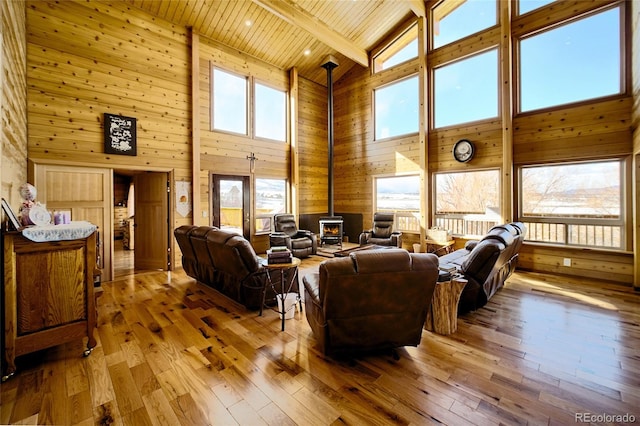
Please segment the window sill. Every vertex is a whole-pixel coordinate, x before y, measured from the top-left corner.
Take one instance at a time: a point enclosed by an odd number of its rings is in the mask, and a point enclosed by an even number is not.
[[[522,246],[527,246],[544,248],[557,249],[579,252],[592,252],[614,254],[623,255],[627,256],[628,255],[632,256],[634,254],[633,251],[619,249],[603,248],[583,247],[549,243],[525,241]]]

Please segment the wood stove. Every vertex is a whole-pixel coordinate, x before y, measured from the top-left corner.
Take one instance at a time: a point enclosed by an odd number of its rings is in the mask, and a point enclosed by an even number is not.
[[[341,216],[331,216],[327,217],[321,217],[319,221],[320,237],[320,242],[321,246],[325,244],[338,245],[342,248],[343,234],[343,220]]]

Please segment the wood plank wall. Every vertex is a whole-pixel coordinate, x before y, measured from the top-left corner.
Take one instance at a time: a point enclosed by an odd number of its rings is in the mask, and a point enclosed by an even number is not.
[[[191,65],[188,30],[155,18],[123,2],[29,1],[27,5],[28,156],[37,162],[155,170],[174,169],[176,180],[191,180],[191,98]],[[402,76],[420,71],[418,64],[413,62],[374,76],[357,65],[336,83],[335,211],[364,214],[365,228],[372,222],[372,176],[419,171],[421,154],[417,137],[410,136],[392,141],[373,143],[372,89]],[[515,117],[513,141],[514,162],[546,161],[632,154],[632,109],[635,123],[639,114],[629,97],[554,111],[550,113]],[[236,70],[248,70],[271,84],[287,86],[287,70],[274,69],[238,51],[230,51],[214,41],[203,40],[200,52],[200,107],[202,170],[200,180],[202,208],[208,208],[208,170],[237,174],[248,170],[247,154],[256,152],[256,176],[287,176],[290,169],[288,147],[264,146],[238,137],[211,132],[208,112],[210,63],[218,63]],[[323,88],[300,78],[300,213],[317,213],[325,210],[326,185],[322,178],[327,133],[322,129],[327,95]],[[500,167],[503,146],[502,121],[498,119],[428,134],[428,172],[452,170],[463,167]],[[105,111],[139,118],[138,157],[108,156],[103,153],[102,115]],[[436,65],[492,45],[500,45],[500,31],[492,29],[445,48],[428,57],[427,73]],[[547,6],[513,26],[519,33],[600,6],[607,1],[571,3],[570,7]],[[564,249],[549,248],[544,263],[529,244],[523,250],[523,268],[556,271],[566,253]],[[612,254],[616,261],[593,250],[593,261],[626,283],[634,278],[626,269],[632,262],[631,256]],[[452,142],[466,135],[480,144],[476,160],[466,166],[455,163],[449,158]],[[573,120],[574,137],[585,134],[587,143],[576,146],[576,138],[553,146],[549,139],[540,139],[538,127],[551,134],[571,129],[566,118]],[[194,218],[176,215],[175,226],[191,222]],[[575,268],[564,272],[588,275],[586,271]],[[638,100],[638,81],[637,76],[632,84]],[[640,146],[635,125],[635,147]],[[21,2],[3,2],[4,11],[8,5]],[[633,17],[637,35],[637,17]]]
[[[632,151],[632,121],[633,99],[630,95],[537,113],[514,116],[512,136],[502,130],[506,121],[501,118],[481,121],[443,129],[428,129],[428,169],[430,180],[434,172],[498,168],[503,169],[504,144],[510,144],[513,150],[513,165],[599,158],[628,157]],[[370,224],[373,211],[372,176],[420,170],[417,136],[377,142],[373,141],[373,122],[372,93],[373,89],[395,79],[418,71],[417,65],[411,63],[371,76],[370,71],[355,67],[336,83],[335,95],[336,101],[336,210],[363,213],[365,228]],[[596,277],[628,284],[633,282],[633,255],[629,252],[619,253],[585,249],[580,250],[530,244],[526,244],[522,251],[520,268],[587,277]],[[502,47],[501,30],[493,28],[427,54],[427,79],[434,67],[493,46]],[[563,3],[562,7],[551,5],[527,17],[515,20],[503,31],[514,36],[575,15],[581,14],[610,2],[572,2],[570,7]],[[476,142],[477,153],[472,162],[463,164],[454,161],[451,154],[452,145],[462,137]],[[515,196],[512,192],[506,196],[512,211],[516,213]],[[571,268],[561,266],[565,257],[571,257],[574,261]],[[407,235],[405,242],[411,242],[417,236]],[[510,81],[511,76],[503,76],[500,81]],[[505,109],[516,110],[507,101]],[[424,209],[429,212],[430,195]],[[629,220],[629,233],[633,228]]]
[[[298,132],[298,163],[300,180],[298,190],[300,214],[325,214],[328,210],[328,146],[327,123],[327,88],[304,78],[299,78],[299,103],[297,128]]]
[[[19,193],[19,186],[27,180],[27,107],[26,84],[26,8],[24,2],[12,1],[1,1],[0,6],[0,16],[2,20],[0,28],[0,102],[1,112],[0,121],[2,125],[0,135],[0,172],[2,187],[2,194],[17,215],[21,200]]]
[[[257,59],[249,55],[230,48],[213,40],[200,37],[199,98],[200,140],[193,143],[199,143],[200,151],[200,186],[201,210],[198,214],[197,223],[211,225],[211,208],[210,174],[245,176],[250,176],[252,188],[256,178],[289,179],[291,168],[291,146],[287,143],[267,140],[213,130],[211,119],[211,75],[214,67],[243,76],[249,77],[253,81],[284,91],[289,91],[289,73]],[[309,118],[309,105],[315,105],[314,101],[309,101],[309,97],[315,97],[313,84],[302,78],[298,78],[299,84],[302,88],[299,95],[303,119],[298,125],[302,164],[307,161],[304,153],[309,150],[308,145],[314,143],[316,133],[312,127],[317,124]],[[268,249],[268,235],[255,236],[252,222],[251,242],[258,253]],[[247,157],[253,152],[257,159],[252,173]],[[301,175],[309,168],[302,166]],[[255,213],[251,201],[252,217]],[[302,212],[308,207],[302,206]]]
[[[174,170],[175,180],[191,180],[190,48],[187,29],[156,19],[124,2],[78,1],[39,1],[27,1],[27,57],[29,158],[36,163],[78,165],[94,167],[160,171]],[[113,155],[105,154],[103,146],[103,113],[118,114],[137,118],[137,156]],[[175,227],[191,222],[192,218],[175,214]]]
[[[335,211],[347,213],[363,213],[363,228],[368,229],[372,226],[373,208],[373,175],[392,175],[400,173],[417,172],[421,170],[420,142],[417,134],[401,138],[382,140],[374,143],[373,100],[373,89],[398,79],[417,74],[420,68],[417,59],[396,68],[385,71],[372,76],[369,70],[358,66],[354,67],[334,84],[335,143],[334,154],[334,177]],[[403,237],[403,243],[406,247],[419,238],[408,234]]]
[[[631,2],[632,26],[631,34],[633,35],[632,50],[632,87],[634,103],[632,113],[632,122],[634,146],[633,152],[637,154],[640,153],[640,3],[636,2]]]
[[[246,54],[231,49],[222,44],[200,37],[200,54],[199,84],[200,102],[200,151],[201,173],[200,179],[201,191],[201,207],[210,218],[209,207],[211,196],[209,187],[209,173],[228,175],[251,176],[250,161],[246,158],[253,152],[256,157],[254,172],[254,177],[288,179],[290,167],[290,146],[286,143],[253,138],[249,135],[241,135],[212,130],[211,117],[211,75],[214,67],[229,72],[248,77],[253,81],[268,85],[279,90],[287,91],[289,78],[286,71],[274,67]],[[252,100],[253,96],[250,90],[248,95]]]
[[[633,182],[635,183],[634,200],[634,216],[636,219],[634,222],[634,274],[635,280],[634,285],[636,289],[640,289],[640,251],[640,222],[637,218],[640,207],[640,39],[640,2],[631,2],[632,20],[632,29],[631,33],[634,41],[632,43],[632,82],[634,103],[632,114],[633,144],[633,151],[634,155],[633,164]]]

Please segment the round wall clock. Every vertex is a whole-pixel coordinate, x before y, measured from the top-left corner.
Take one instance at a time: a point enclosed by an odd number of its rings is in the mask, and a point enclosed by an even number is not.
[[[455,159],[460,162],[466,162],[470,161],[473,157],[475,152],[475,148],[472,142],[466,139],[462,139],[455,143],[453,150],[453,155]]]

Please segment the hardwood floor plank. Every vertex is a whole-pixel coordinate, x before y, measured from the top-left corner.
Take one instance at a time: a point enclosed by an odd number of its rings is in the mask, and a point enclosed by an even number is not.
[[[105,403],[95,406],[93,415],[95,420],[95,424],[104,425],[123,425],[123,421],[118,410],[117,404],[113,401],[109,401]]]
[[[55,397],[58,395],[67,395],[67,382],[64,373],[65,368],[59,365],[64,364],[64,360],[57,360],[43,367],[43,375],[48,378],[43,383],[43,400],[38,415],[38,422],[41,424],[70,424],[70,414],[71,414],[69,397]],[[86,375],[77,378],[79,382],[86,382]]]
[[[272,402],[263,408],[259,410],[259,414],[265,421],[268,425],[272,425],[293,426],[297,424],[290,418]]]
[[[24,371],[19,384],[17,394],[15,405],[10,419],[10,423],[14,423],[33,416],[37,416],[41,408],[44,395],[42,386],[43,378],[43,373],[42,368],[37,367],[28,371]]]
[[[111,381],[105,357],[101,347],[96,347],[90,356],[86,359],[88,366],[87,370],[89,379],[93,406],[96,407],[104,406],[104,410],[99,410],[100,416],[107,418],[111,415],[112,409],[110,405],[106,405],[116,400],[116,394]]]
[[[143,406],[143,403],[130,370],[125,361],[108,367],[110,378],[115,392],[120,414],[124,416],[137,410]]]
[[[270,404],[271,400],[268,396],[257,387],[245,376],[233,366],[232,366],[221,371],[221,375],[226,383],[234,390],[234,392],[240,399],[245,401],[253,410],[258,411]]]
[[[89,357],[81,357],[84,341],[72,342],[18,359],[18,374],[0,386],[0,424],[47,424],[256,425],[416,425],[575,424],[577,413],[631,414],[640,419],[640,294],[621,285],[517,271],[485,307],[459,317],[457,332],[445,337],[424,330],[420,346],[397,349],[398,360],[386,353],[360,355],[336,360],[320,353],[304,313],[297,311],[282,333],[278,314],[267,308],[261,316],[177,271],[171,273],[146,271],[102,283],[103,294],[97,299],[98,325],[95,334],[99,343]],[[324,258],[312,256],[301,264],[300,275],[315,271]]]
[[[191,394],[187,393],[176,398],[176,399],[169,401],[171,406],[178,419],[179,424],[184,426],[191,425],[198,425],[213,424],[199,408],[197,403],[193,399]],[[234,419],[229,425],[237,424]]]
[[[85,422],[91,422],[93,425],[93,413],[91,397],[91,390],[87,390],[80,393],[75,394],[69,397],[69,405],[70,415],[69,413],[70,424],[79,424]]]
[[[161,388],[159,383],[154,373],[146,362],[144,363],[138,364],[131,368],[131,374],[133,378],[140,395],[144,397],[144,396],[157,390]]]
[[[173,426],[179,424],[178,418],[172,409],[168,399],[162,389],[157,389],[149,393],[143,395],[143,401],[146,409],[150,416],[151,423],[155,426]]]
[[[238,424],[243,425],[267,426],[269,424],[245,401],[242,400],[228,408],[230,412],[238,423]]]

